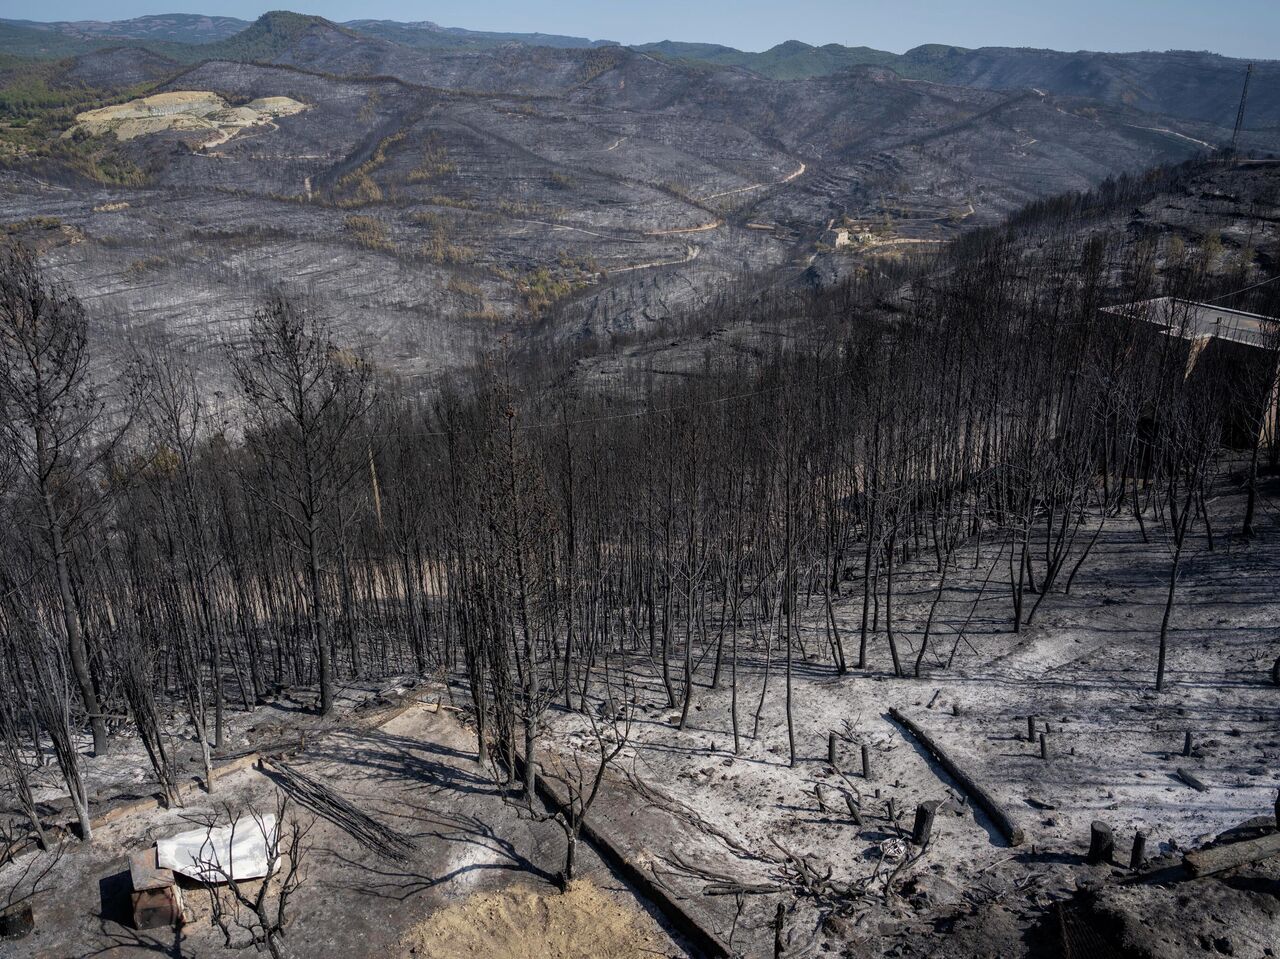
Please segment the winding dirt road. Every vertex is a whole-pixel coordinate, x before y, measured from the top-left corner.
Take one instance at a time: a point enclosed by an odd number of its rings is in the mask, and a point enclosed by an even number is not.
[[[701,202],[752,191],[785,184],[794,180],[805,173],[807,168],[805,162],[800,162],[799,167],[790,174],[778,180],[767,183],[758,183],[697,198]]]

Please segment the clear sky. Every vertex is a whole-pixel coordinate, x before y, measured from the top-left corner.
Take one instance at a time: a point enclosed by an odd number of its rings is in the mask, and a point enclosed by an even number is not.
[[[481,30],[558,33],[635,43],[669,39],[718,43],[759,51],[785,39],[870,46],[900,52],[927,41],[965,46],[998,45],[1097,50],[1194,49],[1245,57],[1280,59],[1280,0],[430,0],[275,0],[47,0],[35,6],[27,0],[0,0],[0,17],[43,20],[116,19],[167,12],[209,13],[252,19],[267,10],[282,8],[317,14],[338,21],[361,18],[434,21],[442,25]]]

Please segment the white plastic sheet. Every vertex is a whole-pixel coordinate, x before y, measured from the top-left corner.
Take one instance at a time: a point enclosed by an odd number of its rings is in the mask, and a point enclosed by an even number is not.
[[[191,830],[157,842],[157,864],[198,881],[217,883],[226,882],[229,878],[239,881],[262,878],[268,874],[268,851],[276,842],[277,823],[275,814],[267,814],[258,819],[248,815],[227,826]]]

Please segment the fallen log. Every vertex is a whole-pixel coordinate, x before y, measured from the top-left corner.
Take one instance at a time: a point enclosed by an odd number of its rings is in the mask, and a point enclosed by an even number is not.
[[[732,895],[769,895],[778,894],[790,891],[788,887],[768,884],[755,885],[726,883],[713,883],[703,887],[703,894],[709,896]]]
[[[681,903],[681,897],[666,888],[645,870],[641,859],[630,854],[623,844],[595,825],[594,816],[582,820],[582,835],[603,859],[615,867],[636,889],[657,906],[669,922],[694,945],[698,953],[708,959],[730,959],[734,954],[728,944]],[[544,775],[537,775],[535,779],[535,788],[540,797],[553,808],[561,810],[569,808],[570,798],[559,785]],[[523,776],[525,760],[517,751],[513,756],[515,768],[512,772],[519,777]]]
[[[1182,780],[1185,784],[1199,792],[1207,792],[1209,788],[1206,784],[1186,769],[1180,767],[1176,769],[1176,776]]]
[[[942,767],[990,818],[1012,847],[1020,845],[1025,841],[1025,832],[1009,813],[988,791],[962,770],[943,748],[918,725],[894,706],[890,711],[890,716],[914,736],[938,762]]]
[[[1252,863],[1259,862],[1280,855],[1280,831],[1262,837],[1189,852],[1184,855],[1184,864],[1191,875],[1196,877],[1209,875]]]
[[[161,804],[158,796],[151,796],[140,799],[123,802],[92,818],[91,825],[95,830],[127,817],[148,812],[160,808]],[[211,776],[213,783],[231,774],[255,765],[260,759],[259,753],[251,751],[238,753],[237,758],[222,762],[212,770]],[[197,794],[198,788],[194,780],[180,784],[179,793],[184,800]]]

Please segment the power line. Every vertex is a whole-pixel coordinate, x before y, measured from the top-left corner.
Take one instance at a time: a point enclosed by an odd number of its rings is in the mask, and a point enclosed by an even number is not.
[[[1280,274],[1276,275],[1247,287],[1236,290],[1208,300],[1202,301],[1206,303],[1214,303],[1226,298],[1250,291],[1266,285],[1280,279]]]

